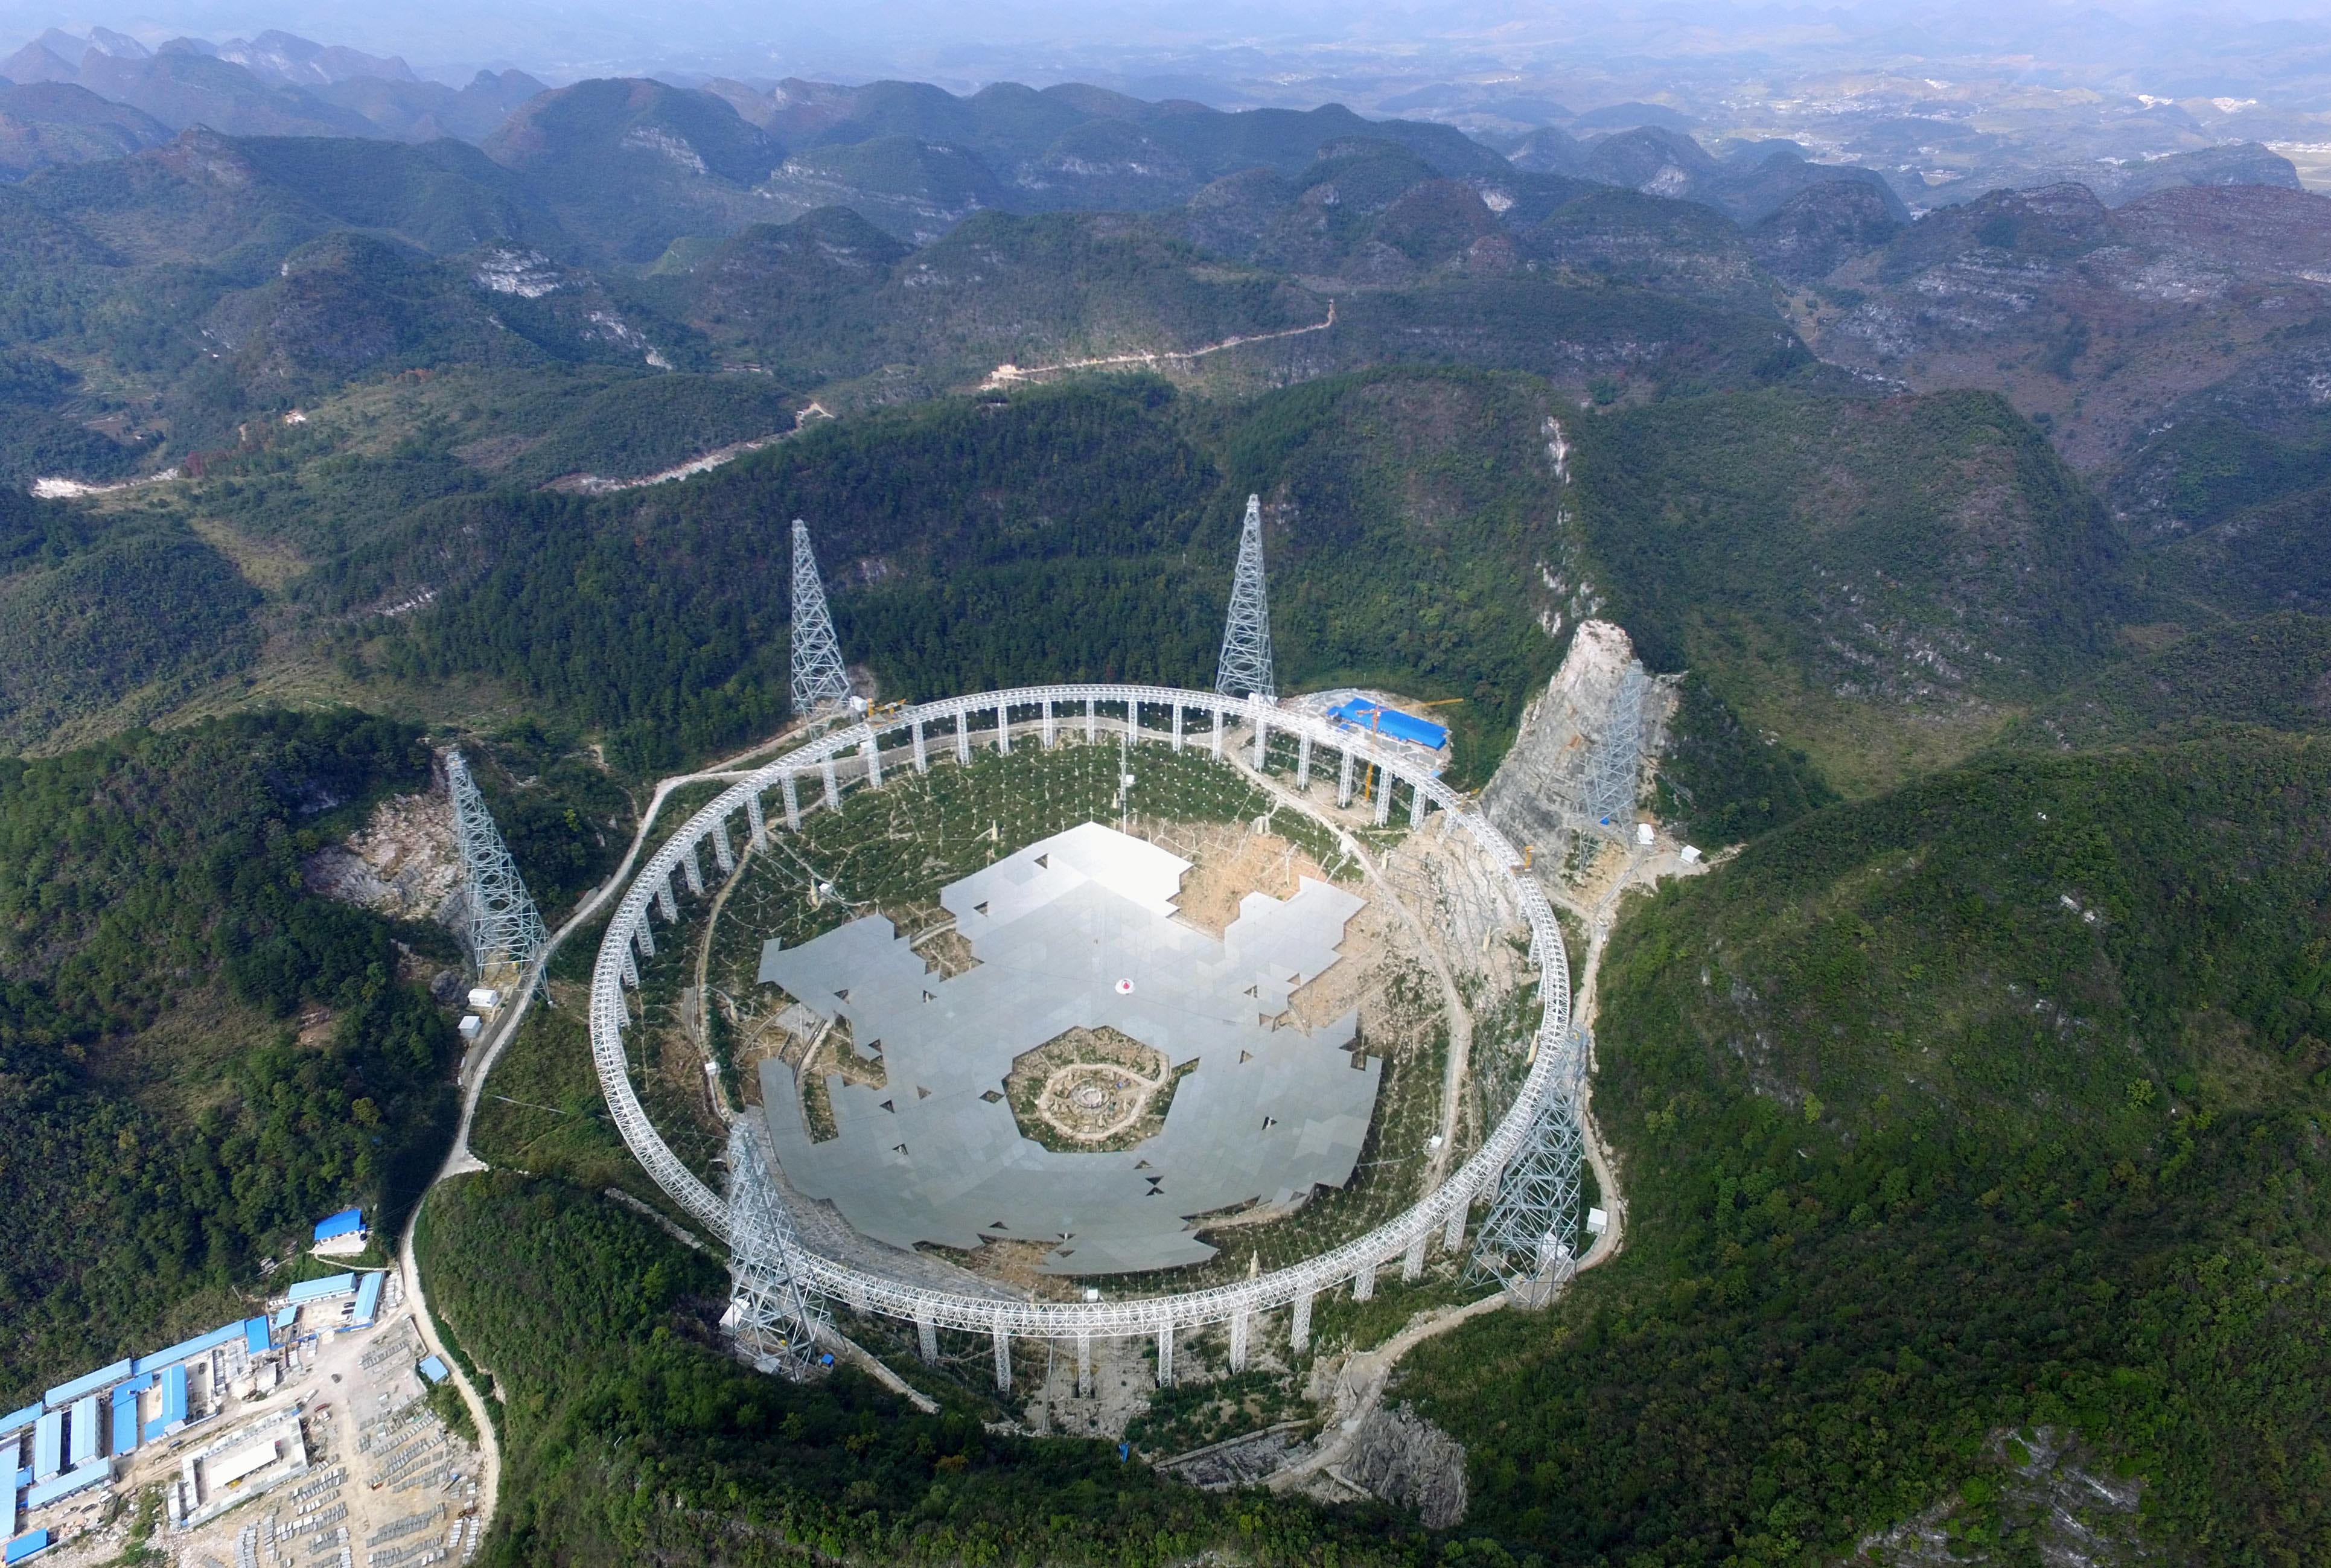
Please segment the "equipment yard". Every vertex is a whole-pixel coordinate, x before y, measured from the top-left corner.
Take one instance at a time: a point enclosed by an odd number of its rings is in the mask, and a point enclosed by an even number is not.
[[[118,1463],[110,1484],[45,1510],[28,1525],[46,1529],[52,1544],[36,1558],[62,1565],[110,1563],[138,1543],[183,1568],[410,1568],[467,1561],[478,1546],[476,1446],[447,1429],[429,1401],[419,1365],[427,1354],[411,1315],[397,1309],[393,1283],[377,1327],[309,1330],[255,1356],[241,1350],[224,1359],[208,1419],[198,1417],[174,1438],[147,1443]]]

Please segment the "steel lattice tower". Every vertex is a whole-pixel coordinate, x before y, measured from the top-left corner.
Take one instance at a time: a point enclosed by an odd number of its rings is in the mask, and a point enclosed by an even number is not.
[[[1227,696],[1254,698],[1270,704],[1276,700],[1262,547],[1259,496],[1251,495],[1247,503],[1226,627],[1214,689]]]
[[[449,750],[446,760],[456,843],[462,865],[462,884],[469,950],[475,973],[482,980],[506,965],[516,969],[510,980],[524,977],[549,936],[460,751]]]
[[[1481,1226],[1468,1274],[1475,1279],[1495,1279],[1525,1306],[1542,1306],[1576,1270],[1583,1145],[1578,1098],[1588,1047],[1584,1036],[1574,1035],[1527,1138],[1504,1168],[1491,1211]]]
[[[738,1346],[758,1369],[802,1381],[823,1369],[819,1341],[829,1335],[829,1320],[821,1300],[804,1288],[791,1261],[798,1244],[775,1194],[756,1117],[749,1112],[733,1122],[729,1140],[732,1302],[725,1321]]]
[[[1641,727],[1648,678],[1640,659],[1627,665],[1587,764],[1582,803],[1585,824],[1591,827],[1608,820],[1622,833],[1631,832],[1641,765]]]
[[[805,521],[796,518],[792,524],[792,573],[791,697],[795,716],[804,717],[845,703],[851,692]]]

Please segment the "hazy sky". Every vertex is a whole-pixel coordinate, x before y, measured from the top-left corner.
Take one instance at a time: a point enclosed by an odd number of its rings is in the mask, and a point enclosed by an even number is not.
[[[556,78],[653,67],[766,77],[801,72],[848,80],[901,73],[955,82],[1108,74],[1331,81],[1339,69],[1363,74],[1558,71],[1566,62],[1620,61],[1720,73],[1900,66],[1921,60],[2036,61],[2038,69],[2077,79],[2119,80],[2155,70],[2223,75],[2230,85],[2331,71],[2330,0],[2283,0],[2248,5],[1986,0],[1825,6],[1759,4],[1475,0],[1355,6],[1321,0],[1177,0],[1169,5],[1136,0],[854,0],[847,5],[666,0],[649,5],[599,0],[428,0],[359,5],[345,0],[133,0],[119,12],[95,11],[83,0],[0,0],[0,52],[52,25],[80,33],[97,23],[155,43],[173,35],[250,36],[271,27],[404,58],[421,70],[511,63]]]

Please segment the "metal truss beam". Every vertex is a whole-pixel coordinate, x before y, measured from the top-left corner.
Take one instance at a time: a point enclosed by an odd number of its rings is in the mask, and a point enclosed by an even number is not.
[[[481,978],[514,968],[519,979],[531,974],[534,961],[548,940],[548,933],[459,749],[447,752],[446,765],[457,850],[461,860],[467,946],[473,973]]]
[[[1175,1333],[1304,1303],[1349,1280],[1356,1296],[1371,1295],[1379,1267],[1404,1258],[1417,1240],[1456,1223],[1530,1139],[1558,1071],[1567,1070],[1570,1001],[1564,942],[1551,906],[1535,881],[1519,874],[1521,856],[1501,832],[1464,799],[1412,759],[1379,753],[1364,734],[1282,708],[1273,713],[1274,727],[1339,756],[1339,765],[1379,768],[1380,787],[1406,783],[1472,839],[1529,926],[1544,1005],[1528,1071],[1504,1117],[1469,1159],[1412,1209],[1362,1235],[1297,1265],[1230,1284],[1176,1295],[1087,1302],[997,1301],[912,1284],[820,1255],[795,1241],[786,1266],[808,1296],[931,1327],[1010,1337],[1159,1337],[1169,1345]],[[710,1189],[673,1154],[638,1100],[623,1034],[633,1023],[623,1002],[623,954],[646,926],[658,887],[668,889],[684,857],[754,795],[807,770],[832,771],[834,801],[868,784],[868,741],[909,755],[912,726],[953,723],[961,737],[970,714],[1055,703],[1090,703],[1116,710],[1097,721],[1103,731],[1122,731],[1124,745],[1171,744],[1167,733],[1140,728],[1137,716],[1146,708],[1204,715],[1217,730],[1251,714],[1246,698],[1159,687],[1061,685],[947,698],[830,732],[750,774],[690,819],[639,869],[611,917],[592,981],[590,1018],[593,1060],[612,1119],[642,1166],[680,1207],[735,1248],[739,1222],[730,1202]]]
[[[1249,496],[1214,689],[1224,696],[1253,698],[1267,705],[1276,701],[1275,676],[1270,639],[1263,556],[1259,496]]]
[[[794,714],[804,717],[841,708],[852,694],[806,523],[796,518],[792,525],[791,695]]]

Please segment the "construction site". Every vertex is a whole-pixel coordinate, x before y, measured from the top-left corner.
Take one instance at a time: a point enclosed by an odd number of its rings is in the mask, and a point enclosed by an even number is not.
[[[188,1568],[415,1568],[467,1561],[478,1545],[479,1463],[473,1444],[449,1430],[428,1392],[449,1371],[424,1349],[395,1272],[373,1268],[293,1283],[269,1301],[265,1313],[143,1356],[128,1358],[51,1389],[41,1402],[0,1419],[0,1459],[16,1480],[7,1562],[111,1563],[133,1547],[162,1551]],[[317,1252],[328,1257],[362,1232],[353,1211],[317,1227]]]
[[[1571,1024],[1571,959],[1545,874],[1566,868],[1575,887],[1651,853],[1634,807],[1667,707],[1630,651],[1593,625],[1524,727],[1544,817],[1516,819],[1442,784],[1446,729],[1387,693],[1346,690],[1281,701],[1274,688],[1257,508],[1250,506],[1215,690],[1102,685],[1033,688],[871,708],[851,690],[804,527],[795,526],[795,707],[824,720],[693,815],[637,870],[603,938],[590,1000],[594,1058],[617,1128],[678,1209],[728,1242],[735,1290],[726,1323],[747,1357],[786,1375],[814,1376],[840,1352],[979,1375],[1036,1430],[1124,1434],[1164,1390],[1275,1368],[1282,1392],[1318,1373],[1313,1324],[1365,1312],[1383,1278],[1418,1300],[1547,1299],[1603,1226],[1584,1167],[1577,1104],[1587,1042]],[[1276,1394],[1231,1421],[1272,1428]]]

